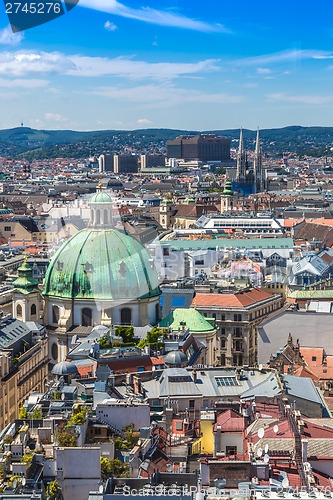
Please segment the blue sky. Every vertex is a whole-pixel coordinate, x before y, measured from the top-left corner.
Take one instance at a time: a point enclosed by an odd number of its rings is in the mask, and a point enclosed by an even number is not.
[[[104,129],[171,128],[206,130],[243,127],[252,129],[296,125],[312,125],[333,126],[333,4],[331,0],[270,2],[266,1],[186,0],[80,0],[79,4],[67,14],[47,24],[19,33],[11,34],[3,3],[0,7],[0,128],[9,128],[23,124],[36,128],[90,130]]]

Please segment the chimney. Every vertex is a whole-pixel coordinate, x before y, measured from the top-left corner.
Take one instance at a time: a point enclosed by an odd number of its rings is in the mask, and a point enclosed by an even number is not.
[[[193,370],[192,375],[194,383],[197,383],[197,374],[196,370]]]
[[[303,463],[307,462],[308,443],[308,441],[307,439],[303,439],[301,440],[302,446],[302,459]]]

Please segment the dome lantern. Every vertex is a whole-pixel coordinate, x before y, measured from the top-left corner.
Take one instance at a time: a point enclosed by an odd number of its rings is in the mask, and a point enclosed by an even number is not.
[[[90,217],[89,226],[98,229],[109,228],[113,226],[112,201],[112,199],[110,195],[106,193],[101,183],[99,183],[97,187],[96,193],[92,196],[89,202],[90,210]]]

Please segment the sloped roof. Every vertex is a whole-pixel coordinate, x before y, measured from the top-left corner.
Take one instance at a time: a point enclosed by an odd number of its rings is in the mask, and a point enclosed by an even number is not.
[[[202,294],[198,293],[192,301],[192,305],[202,306],[235,307],[244,307],[256,304],[258,302],[272,298],[273,296],[272,294],[260,289],[255,289],[255,288],[247,292],[243,292],[232,294],[216,294],[212,293],[208,294]]]
[[[170,327],[173,331],[177,331],[182,328],[181,323],[186,323],[185,327],[186,331],[188,328],[191,333],[202,333],[211,332],[215,331],[215,327],[210,324],[200,312],[193,308],[177,308],[173,311],[160,322],[160,327]]]

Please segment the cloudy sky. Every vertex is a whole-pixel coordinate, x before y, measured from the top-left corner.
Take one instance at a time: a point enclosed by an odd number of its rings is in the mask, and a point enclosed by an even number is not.
[[[251,128],[280,127],[290,125],[314,125],[333,126],[333,0],[287,0],[273,1],[179,0],[80,0],[78,5],[65,15],[49,23],[18,33],[11,33],[2,2],[0,8],[0,128],[12,128],[22,123],[34,128],[92,130],[160,127],[203,130],[242,127]]]

